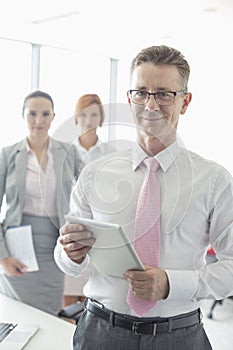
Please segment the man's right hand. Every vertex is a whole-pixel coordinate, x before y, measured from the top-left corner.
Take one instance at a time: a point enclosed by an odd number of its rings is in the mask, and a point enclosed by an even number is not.
[[[85,230],[85,226],[78,224],[68,224],[68,223],[60,228],[60,236],[59,240],[64,249],[64,250],[69,258],[79,264],[82,263],[86,256],[86,255],[92,247],[95,242],[94,236],[92,232]]]

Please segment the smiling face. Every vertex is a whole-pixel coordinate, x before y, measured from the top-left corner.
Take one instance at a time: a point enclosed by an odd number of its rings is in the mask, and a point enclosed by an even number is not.
[[[30,136],[38,137],[47,136],[51,123],[54,118],[54,113],[52,103],[47,98],[41,97],[34,97],[27,100],[24,108],[23,115],[24,118],[27,122],[28,127],[30,134]]]
[[[155,100],[154,96],[150,96],[149,101],[143,105],[139,105],[132,102],[130,97],[130,93],[128,91],[128,98],[137,127],[137,131],[139,144],[143,144],[147,139],[151,140],[155,140],[166,147],[175,140],[177,127],[180,114],[184,114],[191,99],[191,94],[189,93],[175,96],[174,103],[168,106],[160,106]],[[173,65],[156,65],[150,62],[146,62],[137,66],[134,70],[131,79],[131,89],[146,91],[152,93],[158,92],[173,91],[175,92],[183,90],[182,81],[177,68]]]

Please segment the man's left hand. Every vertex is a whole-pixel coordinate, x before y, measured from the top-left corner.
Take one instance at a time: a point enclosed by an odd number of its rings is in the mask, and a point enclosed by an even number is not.
[[[161,300],[162,299],[166,299],[169,293],[169,284],[168,277],[165,271],[159,268],[157,268],[146,266],[144,271],[139,271],[129,270],[125,273],[124,277],[128,283],[134,295],[140,298],[153,301]]]

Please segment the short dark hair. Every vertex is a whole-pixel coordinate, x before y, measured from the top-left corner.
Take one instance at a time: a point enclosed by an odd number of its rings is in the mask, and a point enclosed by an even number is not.
[[[23,115],[26,105],[27,101],[31,99],[32,98],[42,97],[45,98],[51,102],[52,108],[54,111],[54,103],[52,97],[47,93],[39,90],[35,90],[37,91],[32,92],[26,96],[23,103],[22,113]]]
[[[173,48],[163,45],[158,46],[152,46],[141,50],[133,60],[131,64],[130,71],[131,76],[132,76],[134,69],[141,64],[146,62],[150,62],[156,65],[174,65],[177,69],[179,73],[182,80],[184,90],[188,90],[188,86],[187,88],[190,72],[190,67],[188,63],[182,54],[177,50]]]

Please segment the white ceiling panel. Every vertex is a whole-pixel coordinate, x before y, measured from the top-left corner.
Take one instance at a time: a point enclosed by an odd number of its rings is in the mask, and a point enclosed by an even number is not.
[[[93,52],[97,54],[119,58],[134,54],[143,47],[162,43],[187,49],[191,52],[198,51],[200,47],[209,46],[209,50],[218,43],[223,41],[227,44],[233,31],[233,0],[165,0],[161,1],[153,0],[142,1],[134,0],[129,0],[124,3],[110,0],[86,0],[78,1],[70,0],[60,1],[9,0],[0,2],[0,37],[4,37],[44,44],[87,52]]]

